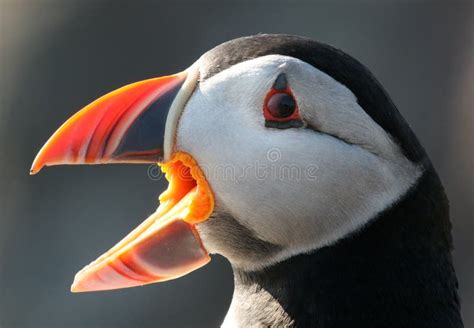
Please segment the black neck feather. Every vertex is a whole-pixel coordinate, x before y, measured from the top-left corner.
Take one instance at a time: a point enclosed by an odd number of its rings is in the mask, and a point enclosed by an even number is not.
[[[246,272],[235,270],[236,284],[240,289],[256,285],[273,296],[291,318],[297,327],[365,327],[387,327],[440,328],[463,327],[457,290],[457,281],[451,259],[452,242],[447,200],[438,177],[433,169],[428,169],[418,182],[397,204],[386,210],[361,231],[350,236],[333,245],[305,255],[300,255],[258,272]]]

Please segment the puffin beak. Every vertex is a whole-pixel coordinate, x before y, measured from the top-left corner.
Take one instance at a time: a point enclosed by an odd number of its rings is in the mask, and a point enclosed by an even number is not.
[[[187,73],[183,72],[175,75],[146,80],[128,85],[111,92],[93,102],[68,119],[53,135],[42,148],[36,157],[32,165],[31,174],[35,174],[45,166],[71,164],[137,163],[150,163],[160,161],[163,157],[163,150],[166,120],[172,104],[182,86],[186,80]]]
[[[214,198],[206,179],[195,160],[187,153],[171,152],[170,141],[174,135],[177,119],[197,82],[197,74],[186,71],[175,75],[141,81],[118,89],[98,99],[75,114],[59,128],[41,149],[32,165],[31,174],[36,174],[43,166],[67,164],[142,163],[158,163],[169,182],[168,188],[160,197],[160,205],[155,213],[108,251],[76,274],[71,290],[75,292],[106,290],[137,286],[180,277],[208,263],[210,258],[201,241],[195,225],[208,219],[214,209]]]

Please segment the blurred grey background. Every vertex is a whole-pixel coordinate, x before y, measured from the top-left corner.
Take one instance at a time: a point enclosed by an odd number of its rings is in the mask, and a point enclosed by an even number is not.
[[[222,321],[231,299],[233,284],[230,266],[223,258],[215,256],[211,264],[181,279],[140,288],[88,294],[70,294],[69,287],[75,272],[116,242],[156,208],[158,195],[165,187],[163,181],[153,181],[147,177],[147,166],[58,167],[45,170],[33,177],[28,175],[30,165],[37,151],[61,123],[84,105],[107,92],[130,82],[181,71],[208,49],[231,38],[262,32],[299,34],[332,44],[359,59],[378,77],[425,146],[440,174],[450,199],[455,243],[455,259],[466,327],[474,326],[474,173],[473,168],[474,146],[474,2],[342,1],[323,2],[269,1],[80,1],[0,0],[0,327],[215,327]]]

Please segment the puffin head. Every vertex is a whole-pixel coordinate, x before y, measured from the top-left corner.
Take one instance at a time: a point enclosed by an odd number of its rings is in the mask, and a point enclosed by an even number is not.
[[[298,254],[308,253],[333,243],[357,231],[398,200],[417,180],[428,164],[423,149],[383,89],[367,69],[350,56],[327,45],[297,36],[263,34],[228,41],[207,52],[186,70],[175,75],[138,82],[112,92],[90,104],[66,121],[41,149],[32,166],[32,173],[37,173],[44,165],[122,163],[159,163],[169,182],[169,188],[161,195],[158,210],[115,246],[78,273],[72,287],[72,291],[91,291],[135,286],[179,277],[206,264],[211,253],[223,254],[237,269],[252,271],[267,267]]]

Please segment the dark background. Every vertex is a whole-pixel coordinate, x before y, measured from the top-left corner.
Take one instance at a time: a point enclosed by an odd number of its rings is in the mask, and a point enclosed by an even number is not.
[[[30,165],[36,153],[55,129],[74,112],[104,93],[130,82],[181,71],[208,49],[231,38],[262,32],[299,34],[335,45],[362,61],[378,77],[425,146],[440,174],[450,199],[456,251],[454,255],[459,281],[466,328],[474,326],[474,222],[473,124],[474,86],[474,3],[385,1],[359,2],[207,1],[185,2],[149,1],[0,1],[0,327],[216,327],[223,319],[230,302],[233,284],[230,266],[223,257],[214,257],[211,264],[179,280],[138,288],[101,293],[71,294],[68,289],[76,271],[107,249],[150,214],[157,207],[157,197],[164,188],[164,182],[151,180],[147,175],[147,166],[58,167],[45,170],[33,177],[28,175]]]

